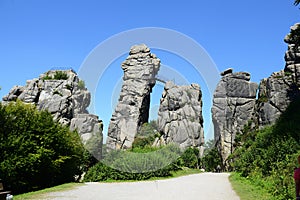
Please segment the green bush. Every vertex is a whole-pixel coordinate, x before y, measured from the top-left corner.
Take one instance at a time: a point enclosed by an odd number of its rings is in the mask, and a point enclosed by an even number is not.
[[[84,181],[94,181],[117,180],[144,180],[148,179],[152,177],[163,177],[170,176],[172,171],[180,170],[176,163],[181,152],[178,146],[173,145],[169,145],[163,148],[146,147],[148,148],[136,148],[131,151],[113,151],[109,152],[103,160],[94,166],[89,170],[85,176]]]
[[[278,120],[275,125],[259,130],[246,133],[242,136],[242,141],[243,145],[237,148],[231,157],[235,161],[231,164],[235,171],[239,172],[241,176],[246,177],[253,182],[268,190],[277,199],[281,200],[294,199],[295,192],[293,177],[293,173],[294,169],[297,165],[297,157],[300,153],[300,99],[291,104]]]
[[[78,88],[81,89],[85,89],[85,82],[83,80],[79,80],[78,84]]]
[[[156,137],[160,137],[160,135],[158,131],[157,130],[157,126],[155,121],[151,121],[150,123],[144,123],[141,127],[136,136],[135,139],[132,144],[132,148],[142,148],[148,146],[152,146],[152,145],[154,142]]]
[[[33,105],[27,105],[18,101],[4,106],[0,104],[0,155],[0,178],[4,181],[7,188],[13,190],[14,193],[22,193],[48,187],[67,182],[74,181],[74,176],[82,173],[80,168],[83,163],[83,155],[84,151],[79,137],[77,133],[69,131],[68,127],[61,126],[59,123],[53,121],[52,115],[45,111],[39,112]]]
[[[190,168],[195,168],[193,169],[199,168],[199,150],[196,148],[188,147],[180,157],[181,165],[182,166]]]
[[[213,147],[215,148],[210,149],[206,154],[201,160],[201,164],[203,168],[204,167],[206,171],[215,171],[218,165],[222,166],[221,156],[220,155],[217,149],[217,148]]]
[[[56,71],[54,75],[53,79],[58,80],[67,80],[68,78],[68,76],[65,72],[61,71]]]

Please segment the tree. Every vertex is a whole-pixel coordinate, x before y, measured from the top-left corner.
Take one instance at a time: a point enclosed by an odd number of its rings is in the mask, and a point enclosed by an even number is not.
[[[33,106],[17,101],[4,106],[0,103],[0,178],[4,181],[7,188],[12,190],[16,194],[40,189],[68,182],[73,181],[75,175],[80,175],[83,162],[83,157],[84,149],[81,143],[79,135],[75,132],[71,132],[68,127],[61,125],[53,120],[51,114],[45,111],[39,111]]]
[[[300,0],[295,0],[294,4],[297,6],[298,4],[299,6]]]

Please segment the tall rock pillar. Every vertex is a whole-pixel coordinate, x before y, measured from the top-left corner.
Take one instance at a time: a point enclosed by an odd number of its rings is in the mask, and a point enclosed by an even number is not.
[[[256,83],[249,82],[250,78],[250,74],[245,72],[232,73],[233,69],[229,69],[221,73],[222,77],[218,84],[213,96],[212,117],[213,122],[214,126],[214,135],[217,147],[221,155],[224,163],[233,150],[233,145],[236,133],[240,132],[243,128],[253,116],[255,107],[256,99],[256,93],[258,86]]]
[[[171,82],[167,82],[164,88],[164,92],[160,101],[160,106],[158,116],[158,128],[161,134],[165,144],[172,143],[176,143],[183,149],[190,147],[200,148],[204,143],[203,121],[202,112],[202,95],[199,84],[192,84],[189,86],[178,86]]]
[[[154,54],[150,53],[150,49],[146,45],[142,44],[131,47],[129,55],[126,60],[122,64],[122,69],[124,70],[123,83],[118,103],[112,116],[109,127],[107,140],[106,144],[108,149],[123,149],[130,148],[137,132],[143,123],[148,122],[150,102],[150,94],[156,82],[155,77],[159,70],[160,66],[160,61]]]

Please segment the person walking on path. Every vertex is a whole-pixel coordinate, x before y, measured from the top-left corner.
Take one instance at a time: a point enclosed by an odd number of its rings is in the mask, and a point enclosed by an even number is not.
[[[300,168],[295,168],[294,173],[295,186],[296,192],[296,200],[300,200],[300,193],[299,195],[300,191]],[[300,154],[297,159],[298,161],[299,167],[300,165]]]

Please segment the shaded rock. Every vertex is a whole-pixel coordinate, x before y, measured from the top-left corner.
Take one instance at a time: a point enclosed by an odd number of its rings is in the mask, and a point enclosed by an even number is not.
[[[219,75],[224,76],[228,74],[232,74],[233,73],[233,69],[231,68],[229,68],[227,69],[220,73],[222,74]]]
[[[155,85],[156,81],[155,77],[160,67],[160,61],[154,54],[150,53],[150,50],[145,44],[132,46],[127,59],[122,64],[122,68],[124,72],[123,79],[123,83],[118,103],[112,116],[108,130],[108,135],[106,144],[108,149],[123,149],[130,148],[138,131],[143,123],[148,122],[150,101],[150,94],[154,85]]]
[[[232,70],[231,73],[227,73],[226,76],[223,76],[217,86],[213,96],[212,117],[213,122],[214,126],[214,134],[217,147],[218,148],[224,162],[233,151],[234,150],[233,145],[236,134],[242,130],[244,126],[249,120],[253,118],[256,100],[256,92],[259,86],[255,83],[249,82],[250,78],[250,74],[245,72],[232,73]]]
[[[161,134],[163,139],[157,140],[154,142],[159,144],[166,143],[164,144],[174,143],[178,144],[181,148],[194,147],[200,148],[204,143],[203,123],[202,110],[202,95],[199,84],[192,84],[189,86],[178,86],[171,82],[167,82],[164,88],[163,94],[160,102],[160,106],[159,110],[157,124],[158,122],[158,129]]]
[[[258,98],[257,112],[258,118],[258,122],[259,126],[265,126],[263,125],[273,124],[286,109],[291,102],[300,97],[300,47],[299,49],[300,41],[300,24],[296,24],[291,27],[291,31],[285,38],[285,40],[288,44],[288,49],[285,54],[285,58],[286,64],[284,70],[277,72],[272,73],[270,77],[263,79],[260,83]]]

